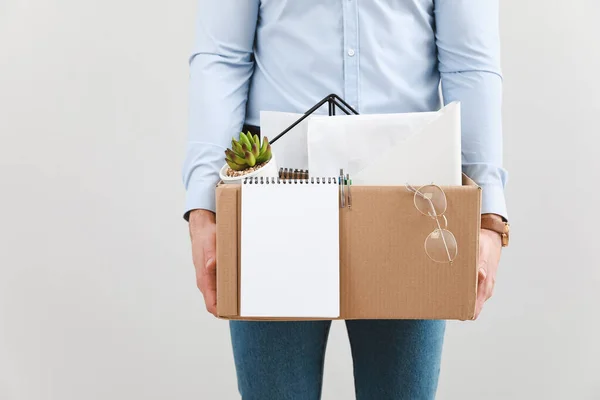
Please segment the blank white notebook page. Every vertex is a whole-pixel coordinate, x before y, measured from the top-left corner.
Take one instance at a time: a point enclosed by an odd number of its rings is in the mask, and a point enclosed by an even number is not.
[[[241,199],[241,242],[240,317],[315,317],[334,318],[339,317],[339,186],[335,183],[278,183],[243,183]]]

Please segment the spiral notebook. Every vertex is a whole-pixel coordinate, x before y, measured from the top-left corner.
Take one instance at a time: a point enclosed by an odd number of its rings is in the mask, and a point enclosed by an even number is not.
[[[336,318],[340,316],[339,268],[339,187],[337,178],[284,179],[274,178],[247,178],[242,181],[241,194],[240,313],[241,317],[311,317]]]

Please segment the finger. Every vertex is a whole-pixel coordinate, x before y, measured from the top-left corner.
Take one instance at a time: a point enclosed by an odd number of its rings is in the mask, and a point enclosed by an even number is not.
[[[206,272],[204,267],[205,259],[204,250],[202,246],[197,246],[193,244],[193,252],[192,250],[194,268],[196,273],[196,280],[197,286],[200,291],[204,291],[203,283]]]
[[[478,283],[481,284],[487,277],[487,270],[486,272],[485,268],[481,267],[478,272]]]
[[[476,303],[476,307],[474,319],[477,319],[481,313],[484,307],[486,301],[486,297],[484,296],[478,296]]]
[[[207,255],[209,256],[205,256],[206,260],[204,266],[208,274],[216,274],[216,260],[214,256]]]
[[[478,302],[476,306],[476,309],[473,320],[477,320],[482,310],[483,305],[482,304]]]
[[[475,312],[474,319],[477,319],[482,310],[484,304],[487,298],[486,296],[487,294],[486,290],[487,288],[487,272],[485,268],[481,267],[478,272],[478,283],[476,303],[476,308]]]
[[[216,286],[216,262],[215,258],[209,258],[205,265],[205,278],[206,290],[209,291],[216,292],[217,287]]]
[[[487,279],[485,284],[485,288],[486,296],[485,300],[489,300],[493,295],[495,285],[492,279]]]
[[[203,259],[205,267],[208,268],[214,266],[213,264],[216,262],[216,239],[215,235],[209,235],[203,243],[203,253],[204,259]]]
[[[216,291],[207,288],[207,280],[203,279],[200,285],[200,290],[203,296],[205,304],[206,310],[210,313],[216,316],[217,309],[216,308]]]
[[[205,285],[204,297],[207,311],[216,316],[216,306],[217,302],[216,293],[217,288],[216,285],[216,259],[214,255],[214,250],[210,249],[206,249],[204,253],[208,256],[205,264]]]
[[[203,293],[206,309],[209,313],[215,316],[217,316],[216,300],[216,291],[208,290],[207,290],[203,292]]]
[[[215,275],[211,276],[206,268],[201,268],[198,274],[198,286],[203,296],[205,304],[206,310],[210,313],[216,316],[216,286],[214,282],[214,276]]]
[[[196,270],[197,280],[197,285],[201,292],[202,293],[206,308],[208,312],[216,316],[217,312],[216,305],[216,263],[211,260],[207,265],[201,266]]]
[[[487,273],[484,268],[480,268],[479,272],[479,276],[477,292],[477,302],[479,303],[483,303],[487,298],[487,286],[488,284]]]
[[[204,293],[206,286],[205,282],[206,280],[206,269],[204,268],[199,264],[195,264],[196,280],[197,288],[203,293]]]

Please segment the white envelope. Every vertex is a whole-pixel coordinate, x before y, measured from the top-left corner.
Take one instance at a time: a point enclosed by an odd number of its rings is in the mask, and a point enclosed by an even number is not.
[[[310,176],[338,176],[341,168],[350,175],[353,184],[370,185],[421,185],[433,183],[440,185],[462,185],[461,158],[461,141],[460,102],[453,102],[437,112],[431,112],[337,116],[314,116],[309,119],[307,136],[308,166]]]

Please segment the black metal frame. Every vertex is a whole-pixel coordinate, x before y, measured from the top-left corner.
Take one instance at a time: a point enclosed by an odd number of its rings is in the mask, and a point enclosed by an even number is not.
[[[352,107],[336,94],[330,94],[320,101],[315,105],[307,111],[306,111],[304,115],[283,131],[274,138],[269,141],[269,143],[274,143],[280,138],[291,130],[299,124],[305,119],[316,111],[326,103],[328,103],[329,111],[329,116],[334,116],[336,106],[347,115],[352,115],[350,114],[358,115],[358,112],[352,108]]]

